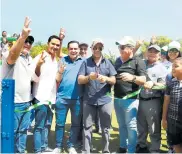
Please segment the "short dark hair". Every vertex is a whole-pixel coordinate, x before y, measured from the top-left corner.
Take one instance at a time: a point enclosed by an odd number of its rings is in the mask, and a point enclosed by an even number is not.
[[[48,39],[48,43],[50,43],[52,39],[58,39],[61,43],[61,40],[58,36],[54,35],[50,36]]]
[[[3,30],[2,32],[2,36],[4,32],[8,33],[6,32],[8,31]]]
[[[88,48],[88,44],[86,43],[80,43],[79,46],[79,48],[85,46],[87,48]]]
[[[74,40],[69,42],[68,41],[67,48],[69,48],[69,45],[73,43],[77,43],[79,47],[79,42]]]
[[[170,57],[168,55],[168,50],[167,53],[166,58],[169,62],[170,61]],[[178,49],[179,54],[177,58],[182,57],[182,55],[180,51]]]

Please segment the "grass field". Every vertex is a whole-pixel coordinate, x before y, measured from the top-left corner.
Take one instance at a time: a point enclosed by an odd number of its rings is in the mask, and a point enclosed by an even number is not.
[[[110,146],[110,148],[111,152],[115,152],[119,146],[119,137],[118,126],[114,110],[113,112],[112,117],[112,123],[113,131],[111,131]],[[96,135],[94,132],[92,142],[95,149],[97,149],[93,152],[97,153],[101,153],[102,146],[101,142],[101,135],[97,134]],[[55,148],[55,120],[54,118],[51,130],[51,133],[49,137],[49,144],[51,148]],[[164,130],[162,130],[162,136],[161,134],[162,139],[161,146],[161,152],[164,153],[167,151],[166,138],[166,134]],[[27,143],[28,147],[27,152],[29,153],[33,153],[33,136],[31,135],[28,136],[28,141]],[[68,137],[69,133],[68,133],[70,125],[71,118],[69,113],[68,115],[66,124],[66,128],[65,139]],[[150,145],[150,140],[148,137],[148,141]]]

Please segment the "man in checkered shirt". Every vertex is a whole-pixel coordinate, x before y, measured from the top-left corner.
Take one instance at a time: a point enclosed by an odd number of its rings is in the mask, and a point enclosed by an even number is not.
[[[168,128],[167,129],[167,133],[168,143],[174,147],[176,153],[181,153],[182,151],[182,57],[180,57],[175,60],[172,66],[172,76],[175,78],[169,77],[168,75],[166,82],[166,90],[165,94],[163,110],[162,123],[164,129]]]

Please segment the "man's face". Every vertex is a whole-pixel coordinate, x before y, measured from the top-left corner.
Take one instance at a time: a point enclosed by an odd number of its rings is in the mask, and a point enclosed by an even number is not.
[[[59,40],[55,38],[53,38],[53,40],[52,38],[50,42],[48,42],[48,48],[47,49],[49,54],[50,52],[51,56],[53,53],[53,55],[60,50],[60,40]]]
[[[177,78],[182,76],[182,62],[179,60],[176,61],[175,60],[172,66],[172,75]]]
[[[80,52],[79,53],[81,57],[86,57],[87,55],[87,53],[88,47],[84,45],[80,46]]]
[[[79,50],[80,52],[78,43],[70,43],[68,49],[68,53],[69,57],[73,60],[77,59],[77,58],[79,54]]]
[[[100,58],[102,55],[103,45],[100,43],[99,43],[95,45],[92,49],[93,56],[96,58]]]
[[[130,46],[123,45],[119,45],[118,47],[120,52],[121,58],[125,61],[129,59],[131,55],[132,51],[133,53],[133,48]]]
[[[32,46],[33,42],[32,41],[27,39],[24,44],[22,52],[24,55],[27,55],[29,52]]]
[[[2,33],[2,37],[7,37],[7,32],[5,31],[3,32]]]
[[[148,61],[153,62],[151,63],[158,61],[160,57],[160,52],[155,49],[156,48],[152,48],[148,50],[147,55]]]

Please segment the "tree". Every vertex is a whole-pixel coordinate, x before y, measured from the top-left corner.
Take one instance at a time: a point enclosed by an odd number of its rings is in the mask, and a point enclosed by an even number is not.
[[[41,52],[47,49],[47,44],[44,44],[40,42],[36,42],[34,46],[32,48],[30,54],[32,57],[33,58],[37,56],[38,54],[43,53]],[[64,54],[68,54],[68,49],[66,47],[62,47],[62,51]]]
[[[116,59],[116,55],[111,52],[111,51],[110,49],[108,54],[104,53],[104,57],[111,61],[113,65],[115,63]]]

